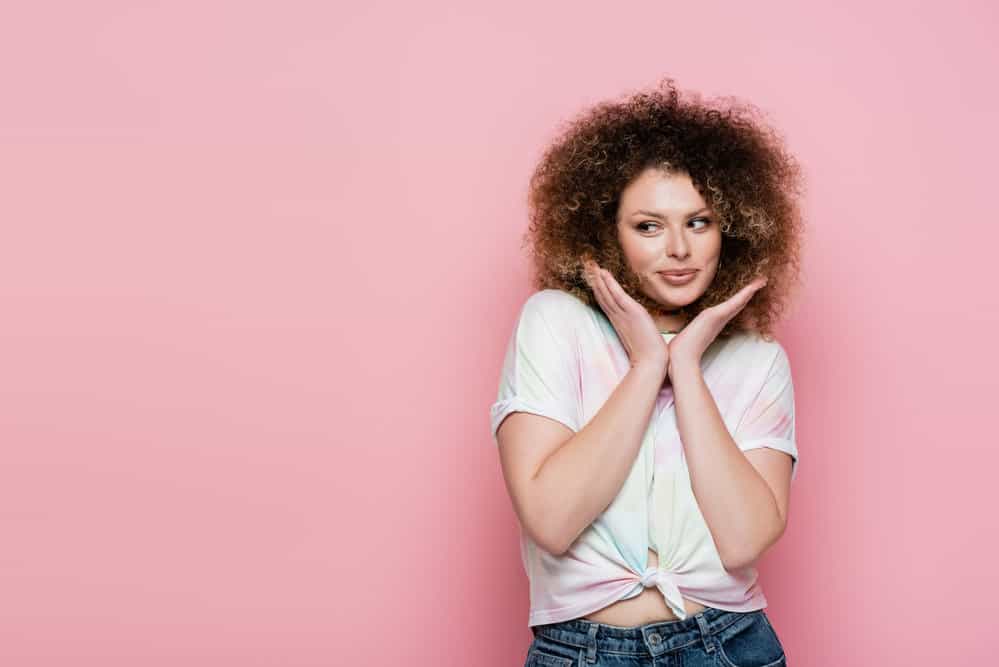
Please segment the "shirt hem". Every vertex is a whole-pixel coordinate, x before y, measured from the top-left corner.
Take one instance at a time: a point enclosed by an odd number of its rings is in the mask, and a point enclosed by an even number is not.
[[[612,595],[596,603],[576,605],[552,610],[532,610],[529,614],[528,627],[540,625],[558,623],[579,618],[589,613],[602,609],[612,603],[618,601],[621,597]],[[734,604],[726,602],[712,602],[692,595],[684,594],[683,597],[705,606],[731,612],[748,613],[768,607],[768,601],[761,590],[742,604]],[[633,587],[629,585],[620,591],[620,596]]]

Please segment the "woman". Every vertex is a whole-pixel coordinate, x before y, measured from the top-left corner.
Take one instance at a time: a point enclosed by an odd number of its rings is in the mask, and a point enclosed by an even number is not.
[[[521,554],[530,583],[532,641],[526,665],[719,665],[757,667],[787,664],[783,647],[769,620],[755,564],[783,533],[788,515],[790,486],[797,469],[793,391],[788,356],[771,333],[798,278],[800,246],[800,170],[775,133],[746,105],[723,105],[680,93],[668,78],[658,89],[600,104],[578,117],[546,151],[531,180],[529,237],[538,288],[524,303],[508,347],[491,418],[507,488],[522,529]]]

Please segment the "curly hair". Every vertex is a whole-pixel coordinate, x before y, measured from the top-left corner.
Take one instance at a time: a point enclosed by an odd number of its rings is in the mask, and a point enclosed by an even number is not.
[[[583,275],[583,261],[590,257],[610,272],[630,295],[654,314],[666,312],[662,305],[641,292],[641,278],[628,266],[617,236],[617,213],[623,188],[650,167],[666,173],[685,173],[721,223],[722,243],[719,270],[705,294],[678,311],[688,322],[702,310],[727,300],[756,276],[765,274],[769,281],[721,331],[719,337],[751,329],[770,339],[775,322],[780,319],[800,278],[802,223],[797,197],[804,192],[800,165],[786,150],[779,134],[761,119],[758,108],[730,97],[705,100],[697,93],[679,94],[672,79],[667,76],[652,90],[638,92],[624,99],[600,102],[569,121],[545,151],[530,180],[528,196],[529,226],[523,241],[529,248],[536,290],[551,288],[568,292],[595,308],[600,308]]]

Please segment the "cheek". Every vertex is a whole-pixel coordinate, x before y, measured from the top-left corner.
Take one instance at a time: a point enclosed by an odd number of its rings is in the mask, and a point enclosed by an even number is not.
[[[655,261],[657,257],[661,256],[662,252],[661,244],[658,244],[651,239],[644,241],[640,240],[632,242],[627,252],[630,260],[633,266],[638,269],[646,268],[649,263]]]
[[[702,243],[698,244],[697,254],[700,256],[701,261],[706,264],[709,262],[717,262],[720,257],[721,251],[721,243],[713,239],[703,239]]]
[[[620,243],[624,259],[631,269],[639,269],[643,263],[644,251],[640,243],[636,243],[633,239],[629,239]]]

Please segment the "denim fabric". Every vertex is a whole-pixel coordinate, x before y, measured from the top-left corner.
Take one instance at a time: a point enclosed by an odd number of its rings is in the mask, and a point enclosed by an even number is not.
[[[682,620],[666,621],[631,627],[616,626],[579,619],[532,627],[535,637],[528,651],[525,667],[784,667],[787,663],[783,647],[763,609],[750,612],[732,612],[709,607],[702,612]]]

